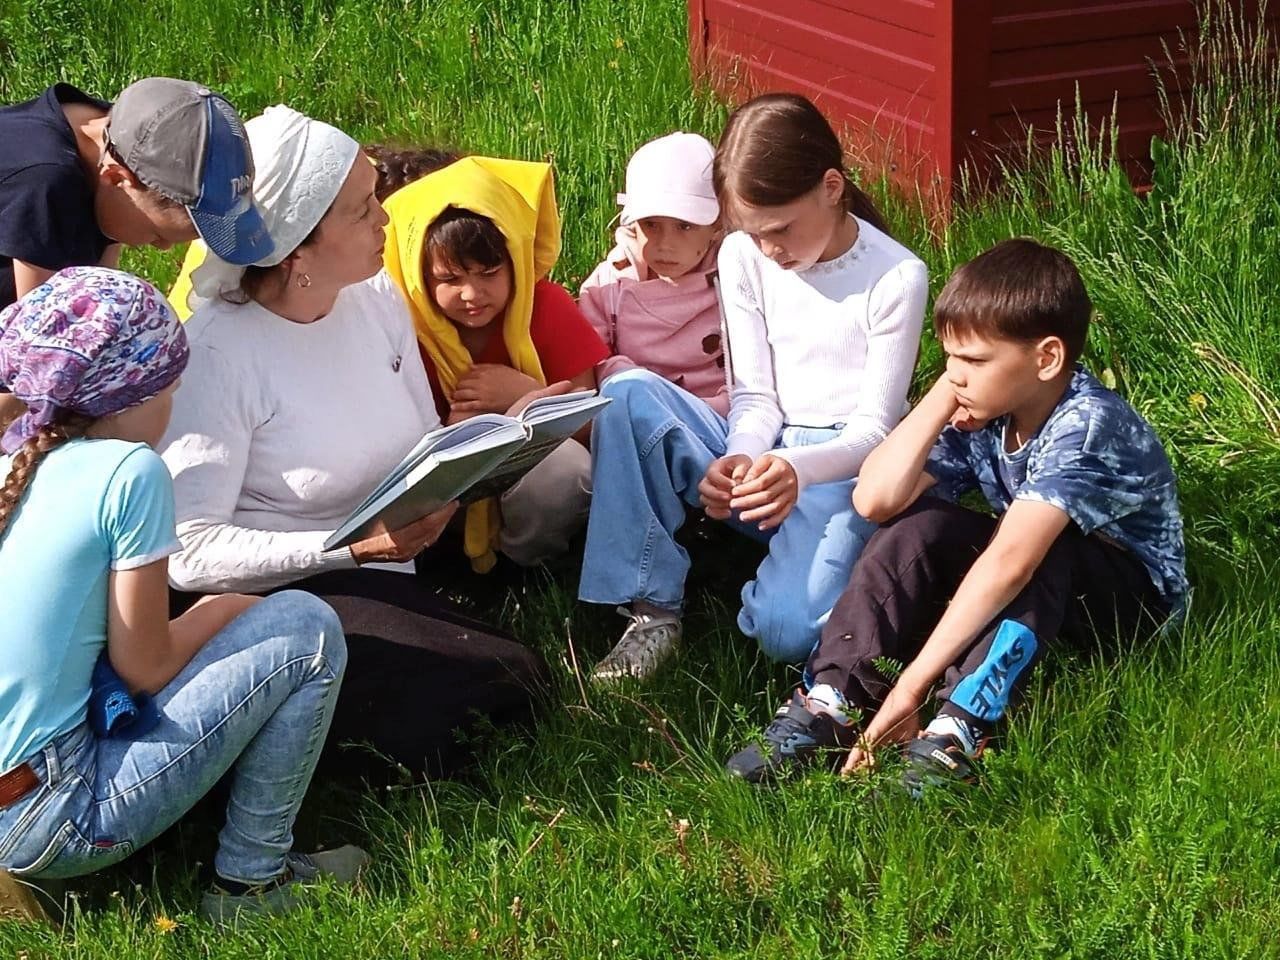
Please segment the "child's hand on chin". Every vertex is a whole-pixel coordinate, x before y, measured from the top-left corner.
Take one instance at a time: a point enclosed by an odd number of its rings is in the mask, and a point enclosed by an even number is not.
[[[940,413],[950,411],[948,422],[956,428],[968,432],[979,430],[987,424],[989,420],[976,418],[968,408],[962,405],[948,374],[944,371],[935,382],[926,399],[933,403],[935,396]]]
[[[989,423],[989,419],[981,419],[974,417],[968,409],[962,406],[958,406],[950,421],[951,425],[960,430],[967,432],[973,432],[981,429]]]

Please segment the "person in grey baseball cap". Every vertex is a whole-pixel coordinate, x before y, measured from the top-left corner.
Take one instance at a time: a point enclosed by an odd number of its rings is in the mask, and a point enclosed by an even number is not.
[[[0,108],[0,309],[8,305],[67,266],[117,266],[121,245],[166,247],[201,237],[225,262],[251,264],[269,255],[274,246],[253,199],[254,162],[242,121],[227,100],[194,82],[153,76],[126,87],[113,104],[92,97],[69,84],[57,83],[35,99]],[[23,411],[0,381],[0,430]]]
[[[223,97],[194,82],[153,76],[128,86],[113,104],[98,100],[67,84],[55,84],[33,100],[0,108],[0,307],[6,306],[65,266],[115,264],[120,245],[149,245],[163,249],[199,236],[225,261],[248,265],[271,253],[272,243],[252,198],[254,167],[248,140],[237,112]]]

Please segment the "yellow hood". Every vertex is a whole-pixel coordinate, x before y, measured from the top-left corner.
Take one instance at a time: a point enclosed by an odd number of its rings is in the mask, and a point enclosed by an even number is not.
[[[427,232],[432,222],[450,207],[466,209],[490,218],[503,234],[514,270],[512,296],[505,310],[503,336],[513,367],[542,383],[546,381],[530,335],[534,284],[548,274],[560,253],[560,227],[550,164],[483,157],[466,157],[403,188],[388,198],[384,206],[390,218],[384,260],[389,274],[407,296],[420,344],[433,362],[446,398],[451,398],[455,385],[473,363],[453,324],[437,309],[427,290],[423,265]]]
[[[456,385],[473,363],[453,324],[437,308],[426,289],[424,253],[429,226],[451,206],[489,217],[503,234],[513,269],[512,295],[504,311],[503,337],[513,367],[545,385],[545,376],[530,333],[535,282],[548,274],[560,253],[560,226],[550,164],[483,157],[465,157],[401,189],[383,204],[389,216],[383,262],[389,274],[406,296],[419,341],[434,366],[445,397],[451,401]],[[502,521],[495,499],[472,504],[467,511],[463,546],[476,572],[488,572],[497,560],[494,551]]]

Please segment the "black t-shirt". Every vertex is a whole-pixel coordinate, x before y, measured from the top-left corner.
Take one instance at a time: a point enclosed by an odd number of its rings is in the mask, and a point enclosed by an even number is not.
[[[80,163],[75,136],[61,108],[65,103],[85,103],[107,110],[111,104],[96,99],[67,84],[55,84],[35,99],[0,108],[0,308],[16,300],[12,263],[15,259],[54,271],[68,266],[97,264],[111,241],[98,228],[94,213],[93,188]]]

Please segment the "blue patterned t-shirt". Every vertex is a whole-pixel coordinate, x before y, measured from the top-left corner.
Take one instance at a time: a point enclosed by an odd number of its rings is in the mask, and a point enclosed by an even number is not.
[[[1174,475],[1163,448],[1151,427],[1131,406],[1082,367],[1077,368],[1063,396],[1037,434],[1011,454],[1004,449],[1009,416],[998,417],[979,430],[966,432],[947,425],[931,451],[925,469],[937,481],[934,492],[952,501],[976,486],[998,513],[1003,513],[1015,499],[1047,503],[1065,512],[1085,535],[1097,532],[1134,553],[1142,561],[1160,594],[1174,608],[1179,607],[1188,589],[1182,524]]]

